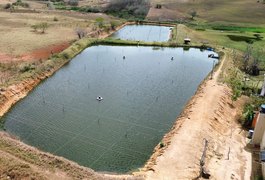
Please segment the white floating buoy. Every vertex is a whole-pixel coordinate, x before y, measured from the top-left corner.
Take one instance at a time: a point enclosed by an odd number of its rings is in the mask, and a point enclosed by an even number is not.
[[[99,95],[96,99],[99,101],[103,100],[104,99],[100,96]]]

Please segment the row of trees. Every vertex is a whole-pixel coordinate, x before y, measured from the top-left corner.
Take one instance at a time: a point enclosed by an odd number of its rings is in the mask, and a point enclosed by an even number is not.
[[[11,4],[12,3],[7,3],[4,7],[4,9],[14,9],[15,6],[20,6],[25,8],[29,8],[31,6],[26,2],[21,1],[23,0],[17,0],[17,1]]]
[[[140,18],[144,18],[147,14],[150,8],[150,4],[149,0],[113,0],[105,7],[104,12],[113,14],[118,16],[121,17],[131,16]]]
[[[101,30],[105,30],[103,31],[109,32],[111,30],[115,30],[118,24],[116,21],[111,21],[110,23],[106,23],[103,18],[99,17],[100,18],[96,18],[93,28],[94,31]],[[75,29],[75,32],[79,39],[80,39],[86,36],[88,32],[86,32],[88,31],[84,28],[79,27]]]
[[[116,21],[106,22],[105,22],[104,18],[99,17],[98,19],[97,17],[93,25],[93,31],[103,31],[101,30],[108,32],[111,30],[115,30],[118,24]],[[32,28],[34,32],[45,33],[46,30],[49,26],[47,22],[43,22],[32,25],[31,28]],[[79,39],[80,39],[86,36],[88,33],[86,29],[87,28],[77,27],[75,30],[75,32]],[[58,21],[59,20],[55,17],[54,16],[54,21]]]
[[[59,2],[65,4],[66,3],[71,6],[78,6],[79,4],[79,0],[67,0],[69,1],[61,0],[45,0],[53,3],[58,3]]]
[[[264,51],[263,47],[257,47],[254,49],[252,44],[248,44],[245,51],[242,60],[243,58],[242,65],[242,70],[247,73],[251,75],[259,75],[260,65],[260,64],[262,61],[262,56],[264,55]]]

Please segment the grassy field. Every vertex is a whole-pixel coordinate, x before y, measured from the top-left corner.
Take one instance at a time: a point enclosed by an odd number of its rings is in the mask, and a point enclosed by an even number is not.
[[[105,15],[99,14],[79,14],[75,12],[70,12],[66,13],[60,12],[53,12],[45,13],[41,12],[37,13],[17,13],[1,12],[0,10],[0,30],[1,28],[0,45],[1,53],[4,53],[16,56],[38,49],[54,44],[65,42],[69,42],[78,38],[75,32],[76,28],[80,27],[84,28],[87,32],[91,32],[94,27],[95,20],[98,16],[104,19],[106,23],[116,19]],[[44,34],[34,32],[31,26],[40,22],[44,22],[48,23],[48,28]]]
[[[147,18],[159,20],[160,19],[171,20],[175,20],[180,18],[185,19],[190,18],[189,11],[193,10],[197,11],[198,17],[201,21],[206,21],[209,23],[217,22],[223,24],[255,24],[259,26],[265,24],[265,4],[261,3],[257,3],[257,1],[249,0],[223,0],[219,1],[213,0],[195,0],[197,1],[191,0],[151,0],[153,6],[152,7],[147,17]],[[154,8],[156,4],[161,4],[162,8],[159,10]]]
[[[180,44],[183,43],[183,39],[187,37],[191,38],[193,44],[208,43],[212,46],[222,46],[240,51],[241,53],[245,51],[249,43],[252,42],[254,56],[258,56],[259,52],[262,51],[260,64],[263,70],[265,67],[265,13],[265,3],[249,0],[236,0],[232,1],[228,0],[217,1],[213,0],[158,0],[151,0],[152,6],[146,19],[161,21],[172,21],[178,23],[183,23],[187,26],[182,25],[178,25],[177,32],[176,42]],[[197,11],[197,15],[192,21],[190,13],[192,11]],[[254,35],[258,33],[263,39],[258,40]],[[155,8],[156,4],[161,4],[163,8],[159,9]]]
[[[234,49],[239,51],[244,52],[249,44],[249,41],[252,41],[252,43],[254,54],[258,52],[256,51],[262,49],[264,53],[265,52],[265,40],[264,38],[260,39],[258,39],[254,36],[257,32],[253,32],[253,29],[243,28],[238,27],[233,30],[215,30],[209,26],[205,28],[205,26],[202,30],[201,26],[193,26],[189,27],[189,24],[185,25],[178,25],[177,28],[177,37],[176,39],[177,43],[183,43],[183,38],[187,37],[191,38],[193,44],[197,44],[204,43],[208,44],[212,46],[222,46],[227,48]],[[262,67],[265,66],[264,61],[265,63],[265,56],[263,53],[262,60]],[[262,37],[265,37],[265,32],[261,33],[258,34]],[[261,27],[260,30],[264,30]],[[240,31],[236,30],[240,28]],[[246,29],[243,32],[242,29]]]

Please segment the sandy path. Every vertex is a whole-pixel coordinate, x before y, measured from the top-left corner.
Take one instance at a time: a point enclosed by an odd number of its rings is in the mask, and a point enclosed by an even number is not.
[[[226,85],[218,83],[217,78],[221,71],[224,62],[228,57],[226,55],[214,75],[212,80],[205,81],[198,90],[196,94],[190,102],[180,118],[178,119],[176,124],[172,131],[165,136],[164,140],[168,146],[163,153],[156,158],[152,157],[156,164],[148,168],[150,170],[146,172],[146,179],[155,180],[157,179],[162,180],[193,179],[199,176],[199,163],[203,149],[203,139],[206,138],[209,142],[209,146],[207,151],[206,166],[211,175],[211,179],[249,179],[250,175],[250,159],[251,155],[244,150],[246,143],[244,133],[241,131],[240,126],[236,121],[237,115],[240,108],[235,108],[230,105],[230,90]],[[242,99],[234,103],[235,107],[241,107],[243,101]],[[229,161],[228,158],[229,147],[230,148]],[[166,142],[170,139],[168,143]]]

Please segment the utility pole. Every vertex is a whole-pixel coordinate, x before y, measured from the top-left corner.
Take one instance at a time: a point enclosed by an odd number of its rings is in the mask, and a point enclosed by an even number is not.
[[[211,78],[210,79],[214,78],[213,77],[213,73],[215,64],[215,60],[213,60],[213,64],[211,74]]]
[[[264,76],[264,80],[262,88],[260,95],[261,96],[265,96],[265,73]]]

